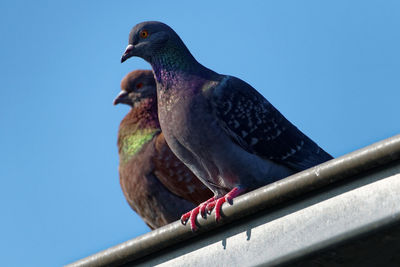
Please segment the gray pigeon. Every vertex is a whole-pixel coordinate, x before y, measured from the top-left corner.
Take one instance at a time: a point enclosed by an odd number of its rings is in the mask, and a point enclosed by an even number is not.
[[[160,22],[150,21],[138,24],[130,31],[129,44],[121,59],[121,63],[133,56],[141,57],[151,64],[157,84],[157,93],[160,124],[168,144],[177,157],[189,167],[196,176],[214,192],[214,197],[205,202],[190,212],[183,215],[181,219],[184,224],[189,218],[192,230],[196,229],[195,219],[199,211],[203,217],[205,212],[215,208],[216,221],[220,219],[220,210],[223,202],[231,202],[233,198],[240,194],[273,182],[331,159],[333,158],[291,123],[259,93],[247,83],[233,76],[219,74],[198,63],[178,35],[168,26]]]

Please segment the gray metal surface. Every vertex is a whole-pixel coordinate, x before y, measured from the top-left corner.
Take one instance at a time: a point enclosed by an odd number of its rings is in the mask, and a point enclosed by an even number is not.
[[[388,167],[400,158],[400,134],[362,149],[307,170],[234,199],[234,205],[223,205],[223,214],[227,217],[219,224],[215,224],[213,214],[205,220],[199,217],[200,232],[192,233],[189,227],[185,227],[176,222],[71,264],[70,266],[100,266],[119,265],[126,263],[151,265],[164,262],[188,265],[188,263],[201,264],[211,263],[200,259],[215,260],[224,256],[232,259],[231,264],[243,263],[244,257],[250,257],[249,265],[271,263],[283,263],[312,252],[317,248],[321,248],[368,231],[375,227],[381,227],[398,219],[398,211],[392,205],[396,200],[399,204],[400,186],[397,182],[399,169],[397,165]],[[221,267],[226,261],[216,264]],[[211,230],[223,226],[224,229]],[[352,183],[343,183],[352,179]],[[349,192],[346,186],[353,188]],[[189,261],[184,257],[190,255]]]
[[[400,224],[396,224],[386,228],[379,227],[365,235],[353,240],[346,240],[342,244],[336,245],[322,251],[317,251],[303,258],[296,259],[288,264],[284,264],[283,266],[290,266],[303,267],[316,266],[331,267],[335,266],[346,267],[367,267],[375,266],[396,267],[400,266]]]
[[[228,229],[196,242],[187,242],[186,246],[158,255],[154,255],[143,263],[135,266],[208,266],[212,264],[216,266],[242,266],[275,265],[286,263],[300,257],[355,237],[396,221],[400,221],[400,165],[381,172],[373,174],[353,182],[328,191],[322,195],[318,195],[302,200],[249,221],[244,221]]]

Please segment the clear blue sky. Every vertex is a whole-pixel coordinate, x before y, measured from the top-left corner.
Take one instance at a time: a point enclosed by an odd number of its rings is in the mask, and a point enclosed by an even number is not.
[[[118,92],[121,78],[131,70],[150,67],[142,60],[135,57],[120,65],[120,57],[126,47],[130,28],[143,20],[158,20],[168,24],[177,31],[199,62],[218,72],[234,75],[252,84],[290,120],[325,149],[336,157],[399,133],[400,95],[400,1],[239,1],[201,1],[201,5],[178,1],[94,1],[1,1],[0,6],[0,73],[1,77],[0,102],[0,211],[0,247],[2,266],[60,266],[150,231],[139,217],[131,211],[124,199],[119,185],[116,140],[117,128],[128,107],[112,105],[112,100]]]

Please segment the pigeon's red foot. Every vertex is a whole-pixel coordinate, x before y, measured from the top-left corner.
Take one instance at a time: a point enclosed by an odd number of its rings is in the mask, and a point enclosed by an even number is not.
[[[203,218],[206,218],[206,208],[208,205],[210,203],[214,201],[215,201],[215,197],[213,197],[208,200],[200,204],[199,206],[192,210],[186,213],[181,216],[181,223],[184,225],[186,225],[187,221],[189,220],[191,228],[191,229],[193,232],[197,230],[196,222],[196,218],[199,213],[200,213]]]
[[[211,212],[215,207],[215,218],[217,222],[220,220],[221,216],[221,208],[223,204],[223,203],[227,202],[231,204],[232,204],[232,199],[244,192],[245,190],[239,187],[236,187],[234,188],[224,196],[222,197],[209,202],[206,208],[208,212]]]
[[[181,224],[186,225],[188,221],[190,222],[191,230],[196,231],[197,230],[196,219],[197,215],[200,213],[203,218],[206,218],[206,212],[210,213],[215,207],[215,216],[217,223],[221,217],[221,208],[223,203],[227,202],[232,204],[232,199],[244,192],[246,190],[239,187],[235,187],[229,192],[225,195],[219,198],[213,197],[206,201],[202,203],[197,207],[189,212],[186,213],[181,216]]]

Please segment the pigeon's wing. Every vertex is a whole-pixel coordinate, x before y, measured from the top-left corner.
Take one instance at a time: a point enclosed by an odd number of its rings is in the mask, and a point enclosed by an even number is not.
[[[252,87],[245,82],[237,78],[229,76],[225,76],[213,89],[208,91],[213,111],[221,126],[234,141],[246,150],[259,156],[276,162],[286,166],[296,171],[300,171],[311,167],[333,158],[322,149],[318,145],[305,135],[291,123],[273,106],[260,94]]]
[[[155,154],[153,157],[154,171],[161,183],[173,193],[176,195],[197,205],[205,201],[213,196],[213,193],[179,160],[173,153],[167,144],[162,132],[154,139]]]
[[[158,228],[179,219],[182,214],[196,207],[194,204],[172,193],[160,182],[158,177],[153,173],[151,172],[145,175],[141,174],[137,179],[131,180],[122,177],[121,184],[123,192],[130,206],[146,223],[151,229]]]

